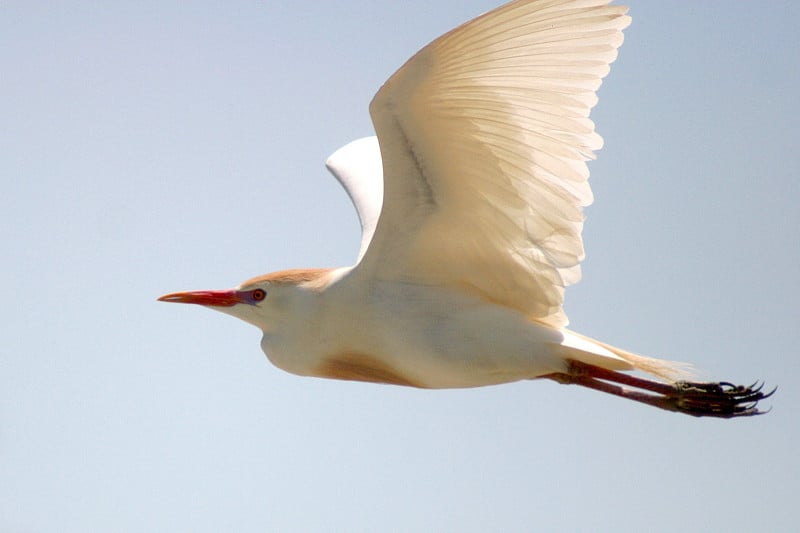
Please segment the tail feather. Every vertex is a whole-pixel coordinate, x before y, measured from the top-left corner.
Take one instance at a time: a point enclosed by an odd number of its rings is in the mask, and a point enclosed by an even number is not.
[[[694,367],[689,363],[658,359],[633,353],[577,333],[570,331],[568,332],[588,342],[604,349],[630,364],[632,368],[660,378],[666,381],[671,382],[683,380],[691,380],[695,378],[695,374]],[[607,368],[610,370],[618,370],[615,368]],[[602,364],[598,366],[607,367]]]
[[[694,368],[690,363],[660,359],[644,356],[626,351],[603,343],[601,345],[631,363],[636,369],[663,379],[670,382],[695,379],[696,375]]]

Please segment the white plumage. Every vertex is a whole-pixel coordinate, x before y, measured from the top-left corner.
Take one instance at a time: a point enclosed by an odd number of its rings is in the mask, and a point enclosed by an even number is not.
[[[362,235],[357,262],[361,261],[369,246],[380,216],[383,200],[383,180],[382,161],[377,137],[372,136],[354,141],[343,147],[330,156],[326,163],[328,170],[337,178],[348,194],[357,211],[362,230]]]
[[[595,93],[623,41],[622,30],[631,23],[624,6],[609,6],[603,0],[578,2],[513,2],[456,29],[425,47],[386,82],[369,107],[381,144],[385,175],[385,205],[375,237],[376,253],[367,253],[364,266],[379,276],[465,288],[555,327],[567,324],[562,309],[564,287],[580,279],[580,262],[584,256],[581,233],[584,218],[581,208],[592,202],[586,162],[602,144],[588,115],[597,100]]]
[[[273,364],[295,374],[435,388],[478,386],[541,377],[582,385],[674,411],[722,417],[756,414],[755,403],[767,396],[757,388],[711,383],[658,383],[618,372],[637,369],[671,380],[682,370],[678,365],[629,353],[565,329],[564,288],[578,280],[584,252],[581,236],[584,207],[593,202],[586,163],[603,144],[588,114],[597,101],[595,93],[623,41],[622,30],[630,24],[625,7],[608,5],[608,0],[517,0],[494,10],[442,36],[418,52],[387,81],[372,100],[370,111],[377,135],[348,144],[330,157],[326,166],[342,184],[355,205],[363,231],[357,263],[352,268],[287,270],[254,278],[231,290],[182,292],[163,296],[162,300],[207,305],[256,325],[264,331],[262,346]]]

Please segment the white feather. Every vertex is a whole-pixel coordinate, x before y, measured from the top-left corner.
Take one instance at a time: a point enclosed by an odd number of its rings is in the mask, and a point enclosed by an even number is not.
[[[326,167],[338,180],[348,194],[356,209],[362,229],[362,237],[357,262],[361,261],[369,245],[375,230],[381,210],[383,195],[383,176],[381,156],[377,137],[372,136],[354,141],[341,148],[331,155],[326,162]]]
[[[603,144],[587,115],[597,100],[595,93],[622,43],[622,30],[631,22],[624,7],[606,5],[608,0],[579,0],[567,2],[519,1],[511,3],[452,31],[429,44],[396,72],[378,92],[370,107],[383,158],[384,198],[377,229],[373,225],[376,206],[376,157],[372,143],[361,140],[355,150],[348,145],[327,164],[343,184],[356,205],[363,229],[358,271],[361,276],[457,288],[475,293],[488,300],[517,310],[532,319],[558,328],[568,323],[562,309],[564,287],[580,279],[580,262],[584,256],[581,234],[584,217],[581,209],[592,202],[586,163]]]

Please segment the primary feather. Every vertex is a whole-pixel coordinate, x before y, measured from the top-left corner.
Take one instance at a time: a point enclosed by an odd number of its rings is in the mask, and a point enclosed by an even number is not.
[[[584,207],[593,201],[585,162],[602,143],[587,115],[596,101],[595,93],[622,43],[622,30],[631,22],[624,7],[607,5],[606,1],[549,2],[519,0],[452,31],[429,44],[396,72],[375,96],[370,109],[380,145],[383,171],[383,208],[367,250],[361,252],[359,269],[366,276],[467,289],[490,301],[519,310],[530,318],[558,328],[568,323],[562,309],[564,287],[580,279],[580,262],[584,256],[581,234]],[[376,177],[364,179],[363,185],[349,185],[340,177],[358,170],[339,168],[335,173],[356,203],[362,223],[379,202],[353,190],[370,184]]]

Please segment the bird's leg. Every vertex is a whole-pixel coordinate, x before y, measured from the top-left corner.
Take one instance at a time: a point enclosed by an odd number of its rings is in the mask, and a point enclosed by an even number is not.
[[[661,383],[575,361],[570,361],[567,372],[543,376],[563,384],[576,384],[643,403],[666,410],[684,413],[694,416],[709,416],[725,418],[763,414],[757,408],[757,403],[773,394],[775,390],[766,393],[762,391],[763,385],[737,386],[727,382],[709,383],[679,381],[674,383]],[[638,390],[634,390],[621,385],[626,385]]]

